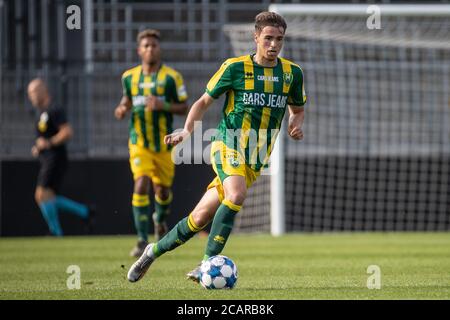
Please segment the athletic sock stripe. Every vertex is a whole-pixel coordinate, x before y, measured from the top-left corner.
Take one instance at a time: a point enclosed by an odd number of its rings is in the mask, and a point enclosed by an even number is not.
[[[164,200],[159,197],[159,196],[155,194],[155,200],[158,204],[163,205],[167,205],[171,203],[173,199],[173,195],[171,191],[168,198]]]
[[[145,202],[140,202],[132,201],[132,206],[137,207],[144,207],[149,206],[150,202],[149,201]]]
[[[196,225],[193,219],[192,214],[190,214],[187,221],[188,222],[188,226],[191,231],[196,232],[200,231],[202,229]]]
[[[226,206],[232,210],[238,212],[241,210],[242,206],[237,205],[232,203],[230,200],[226,199],[225,198],[222,202],[222,204]]]
[[[190,216],[187,221],[188,226],[189,228],[192,232],[196,232],[196,230],[194,226],[192,224],[190,220]]]
[[[133,206],[138,207],[142,207],[147,206],[150,204],[150,200],[148,195],[133,194],[132,203]]]
[[[149,199],[149,196],[147,195],[143,195],[135,193],[133,195],[133,199],[139,200],[142,199]]]

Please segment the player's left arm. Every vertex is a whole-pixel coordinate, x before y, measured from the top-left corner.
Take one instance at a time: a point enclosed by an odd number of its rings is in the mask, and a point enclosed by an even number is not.
[[[289,136],[295,140],[303,140],[303,129],[302,129],[304,121],[304,106],[306,102],[306,96],[304,86],[304,81],[303,72],[300,67],[296,66],[293,69],[293,74],[294,80],[291,87],[290,94],[288,98],[289,117],[288,128],[288,132]]]
[[[289,113],[288,132],[289,136],[295,140],[302,140],[303,138],[303,132],[302,128],[304,121],[304,107],[290,106],[289,104]]]

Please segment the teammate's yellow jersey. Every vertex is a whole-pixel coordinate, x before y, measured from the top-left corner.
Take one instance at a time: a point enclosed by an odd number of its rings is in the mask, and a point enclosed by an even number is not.
[[[132,102],[132,110],[129,127],[130,143],[136,145],[147,148],[155,152],[166,151],[171,148],[163,143],[163,139],[165,135],[172,133],[173,129],[172,125],[173,121],[172,113],[164,111],[149,111],[145,109],[146,99],[149,95],[153,95],[164,101],[172,103],[179,103],[187,100],[187,94],[182,76],[180,73],[162,63],[158,71],[149,75],[143,75],[141,64],[123,73],[122,78],[123,95],[129,97]]]

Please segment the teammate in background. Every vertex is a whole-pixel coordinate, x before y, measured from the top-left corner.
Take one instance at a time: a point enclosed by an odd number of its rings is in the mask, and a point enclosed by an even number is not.
[[[123,96],[115,111],[115,117],[120,120],[124,118],[127,112],[131,111],[129,130],[129,142],[130,164],[134,182],[134,191],[132,199],[132,208],[138,239],[137,243],[130,253],[131,256],[138,257],[142,254],[148,243],[148,235],[150,211],[149,189],[152,183],[155,196],[155,211],[152,216],[154,224],[156,241],[167,233],[166,219],[172,199],[171,187],[173,182],[175,170],[174,164],[171,159],[171,146],[164,144],[164,137],[172,132],[173,114],[185,115],[188,109],[186,91],[181,74],[161,62],[160,33],[156,30],[147,29],[139,33],[137,37],[137,52],[141,60],[141,64],[125,72],[122,77]]]
[[[134,282],[141,279],[155,259],[186,242],[213,220],[203,261],[210,257],[221,253],[232,230],[236,214],[240,211],[246,197],[247,190],[259,175],[260,171],[267,161],[276,138],[272,129],[279,129],[286,109],[289,110],[288,135],[295,140],[301,140],[303,136],[302,126],[304,121],[304,106],[306,99],[303,84],[303,72],[298,65],[278,56],[281,50],[286,30],[286,22],[280,15],[270,12],[262,12],[256,16],[254,39],[257,47],[256,54],[251,54],[226,60],[207,85],[206,92],[192,105],[183,130],[166,136],[164,141],[170,145],[175,145],[188,138],[194,129],[194,122],[202,119],[209,106],[222,94],[227,93],[223,112],[223,118],[219,124],[217,134],[211,148],[211,161],[217,176],[208,187],[203,197],[191,213],[183,219],[158,242],[149,244],[142,255],[129,269],[128,280]],[[198,282],[200,277],[200,266],[187,274],[188,278]],[[256,135],[257,143],[252,147],[249,143],[252,132]],[[254,155],[262,154],[266,151],[262,159],[257,156],[255,161]]]
[[[59,188],[62,182],[68,163],[68,159],[66,147],[66,142],[73,136],[73,131],[66,118],[64,111],[53,103],[47,87],[45,83],[42,79],[36,78],[29,83],[28,88],[28,97],[32,104],[39,111],[39,115],[36,126],[37,132],[37,139],[31,151],[33,156],[39,158],[40,167],[35,194],[35,199],[49,228],[51,234],[55,236],[63,236],[63,231],[59,221],[58,212],[65,211],[76,215],[83,219],[89,229],[92,227],[92,211],[85,205],[69,199],[58,194]]]

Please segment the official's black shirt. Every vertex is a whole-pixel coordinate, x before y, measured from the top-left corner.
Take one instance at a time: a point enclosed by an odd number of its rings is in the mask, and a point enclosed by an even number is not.
[[[39,154],[40,167],[37,181],[37,185],[47,188],[50,188],[57,193],[62,183],[63,177],[67,168],[68,164],[67,152],[65,144],[57,146],[53,146],[49,149],[41,151]],[[61,125],[67,123],[65,112],[61,109],[52,104],[46,111],[42,111],[37,114],[36,125],[36,129],[37,137],[42,137],[48,139],[57,134]]]
[[[64,124],[67,123],[67,119],[64,110],[53,105],[46,110],[40,112],[37,116],[36,127],[37,137],[43,137],[49,139],[55,135],[59,132],[59,127]],[[56,155],[64,157],[66,156],[67,152],[65,144],[62,144],[58,146],[52,146],[49,150],[45,150],[41,152],[40,156],[54,156]]]

